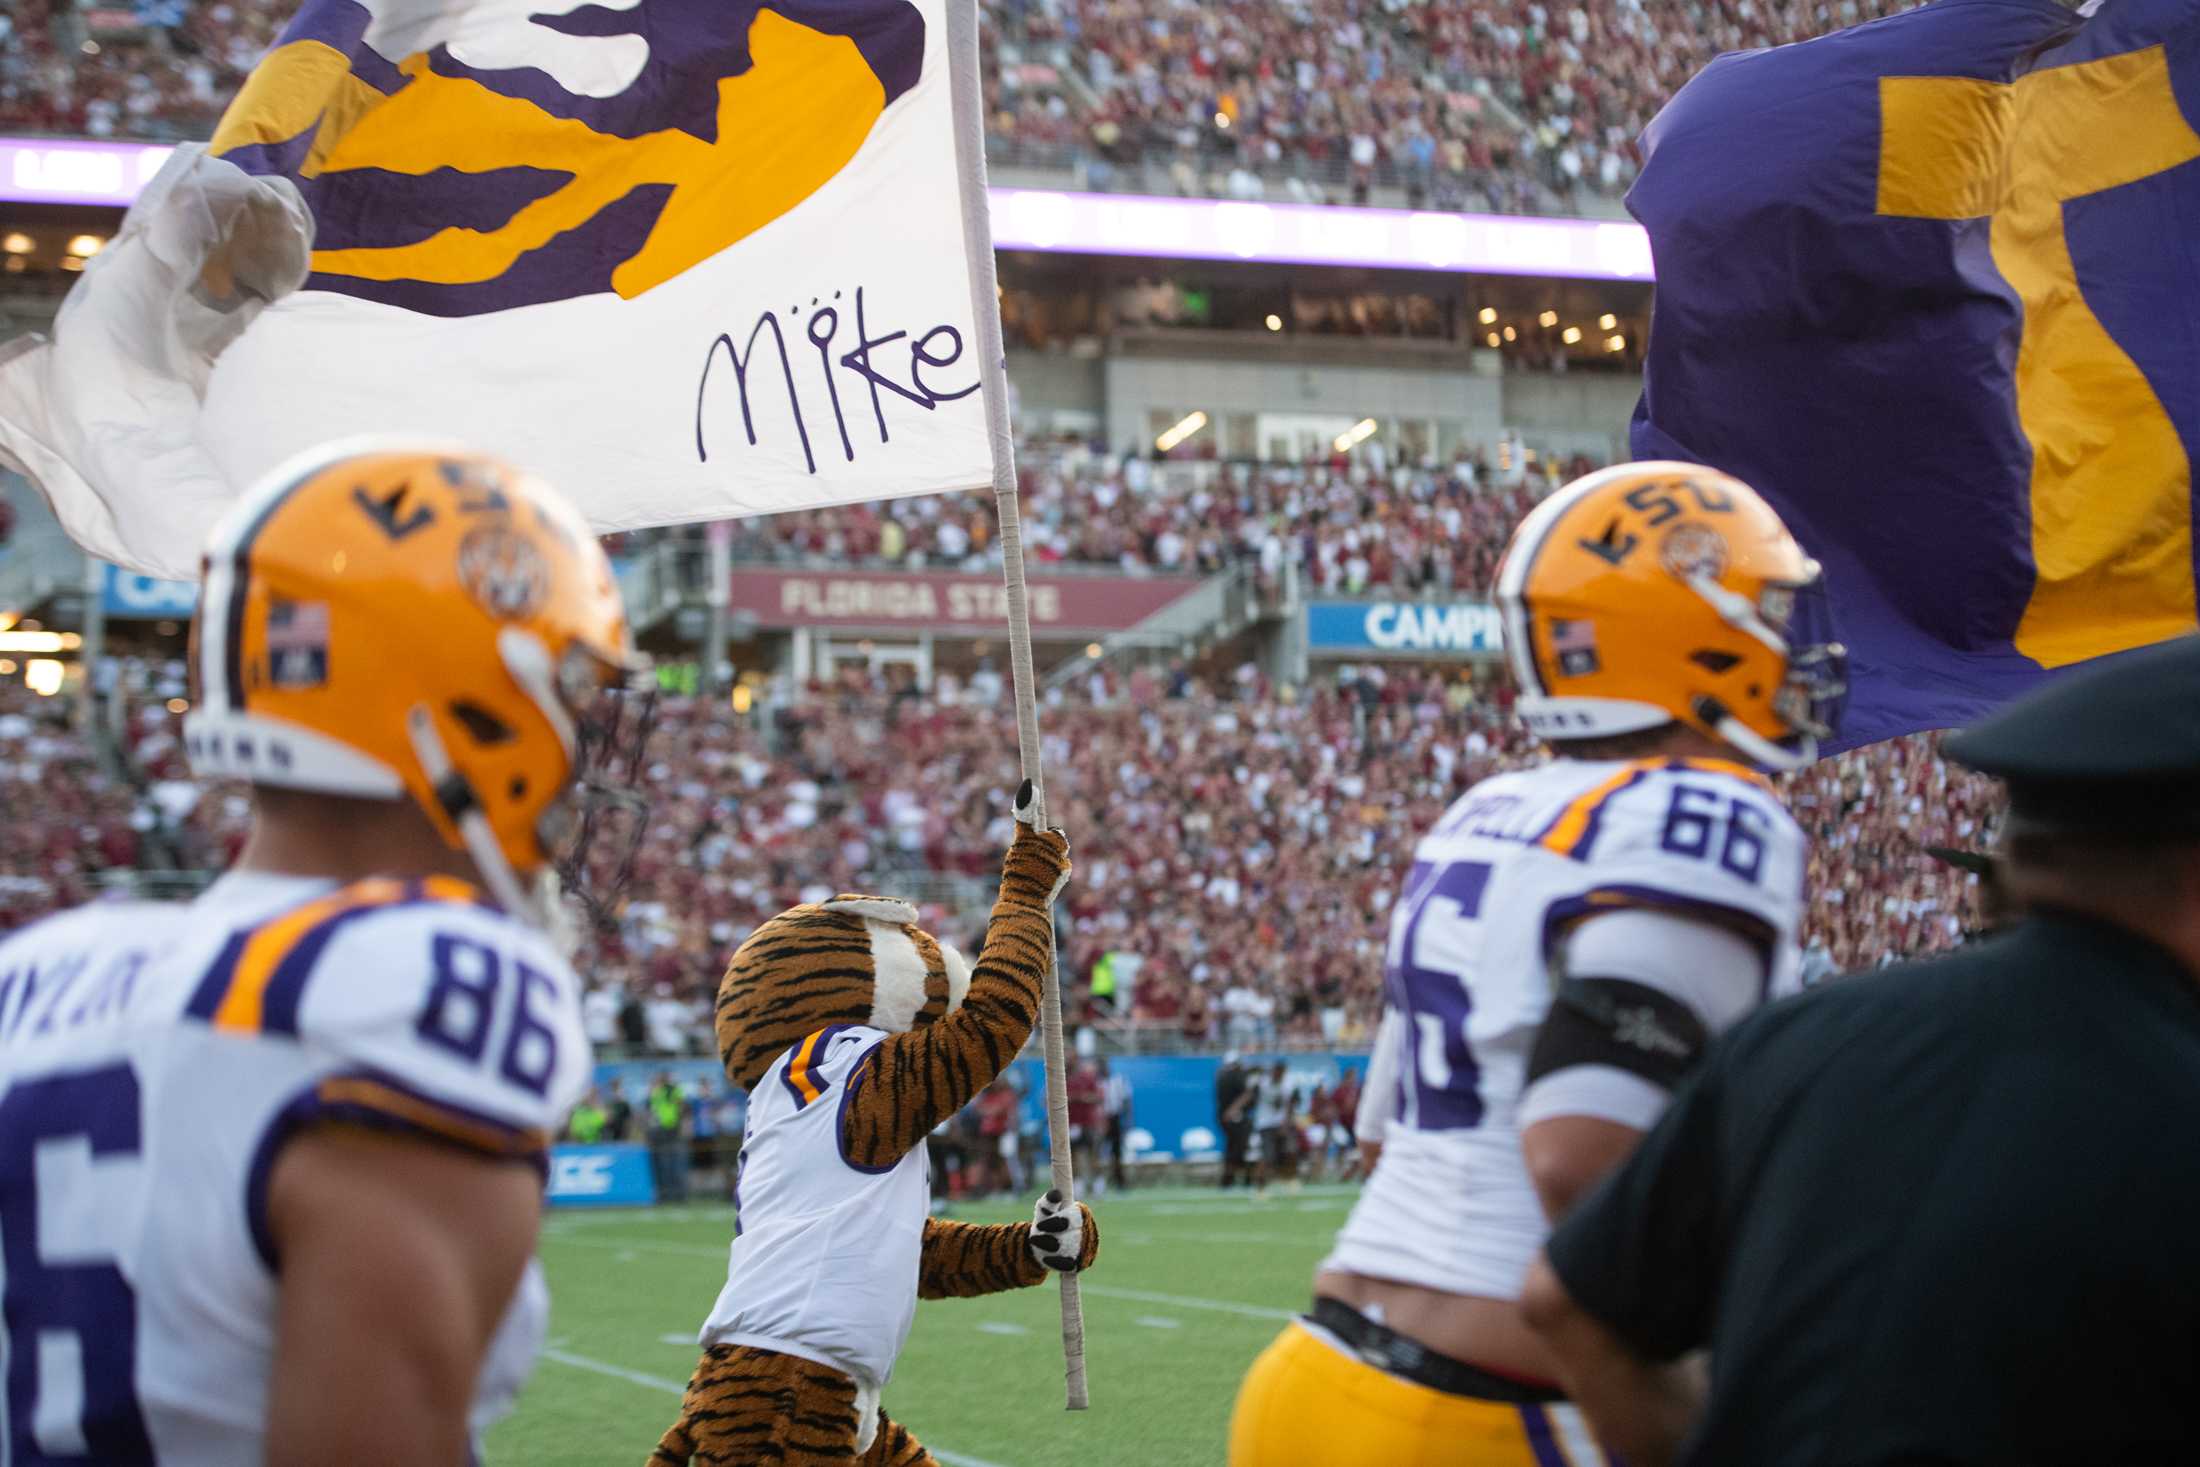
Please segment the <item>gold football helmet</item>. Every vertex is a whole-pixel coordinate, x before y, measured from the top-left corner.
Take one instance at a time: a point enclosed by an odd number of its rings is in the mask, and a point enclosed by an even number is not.
[[[1773,509],[1750,487],[1713,469],[1679,462],[1638,462],[1614,466],[1573,481],[1537,506],[1519,525],[1499,570],[1497,588],[1510,664],[1520,687],[1519,712],[1530,731],[1553,742],[1625,734],[1677,720],[1722,742],[1761,768],[1789,771],[1815,759],[1817,741],[1832,734],[1845,688],[1844,651],[1824,636],[1819,567],[1802,550]]]
[[[354,797],[414,800],[451,845],[470,854],[496,898],[514,911],[534,911],[517,878],[537,876],[553,861],[573,813],[568,791],[600,697],[641,670],[608,559],[579,513],[537,478],[466,449],[363,440],[328,446],[277,468],[224,514],[208,540],[192,659],[197,692],[185,729],[187,750],[198,773]]]

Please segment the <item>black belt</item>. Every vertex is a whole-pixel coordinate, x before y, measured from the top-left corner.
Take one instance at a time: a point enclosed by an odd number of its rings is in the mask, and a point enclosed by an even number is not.
[[[1366,1361],[1395,1376],[1449,1394],[1512,1405],[1541,1405],[1565,1401],[1563,1391],[1517,1382],[1433,1350],[1408,1337],[1371,1320],[1340,1300],[1317,1296],[1309,1317],[1313,1323],[1330,1332]]]

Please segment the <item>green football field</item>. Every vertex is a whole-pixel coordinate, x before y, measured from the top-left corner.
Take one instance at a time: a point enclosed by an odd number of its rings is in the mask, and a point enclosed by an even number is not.
[[[1221,1462],[1230,1407],[1244,1369],[1307,1298],[1311,1272],[1344,1217],[1356,1188],[1317,1186],[1256,1201],[1244,1192],[1173,1188],[1114,1193],[1094,1205],[1103,1229],[1101,1258],[1084,1283],[1091,1410],[1064,1412],[1058,1302],[1053,1285],[988,1298],[923,1302],[883,1403],[950,1467],[1168,1467]],[[639,1467],[672,1415],[697,1353],[692,1339],[723,1281],[732,1210],[721,1205],[552,1214],[541,1246],[554,1297],[550,1345],[518,1408],[489,1438],[491,1467]],[[975,1222],[1029,1218],[1029,1208],[962,1208],[950,1215]]]

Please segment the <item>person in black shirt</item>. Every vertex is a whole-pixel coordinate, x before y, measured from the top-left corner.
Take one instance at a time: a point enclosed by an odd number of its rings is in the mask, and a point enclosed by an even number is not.
[[[1636,1467],[2072,1467],[2195,1460],[2200,1401],[2200,832],[2200,638],[2188,638],[2059,682],[1946,744],[1951,758],[2008,779],[2012,801],[1999,872],[2012,923],[2001,935],[1947,957],[1839,982],[1746,1019],[1717,1044],[1634,1155],[1562,1222],[1531,1273],[1524,1305],[1607,1447]]]
[[[1253,1082],[1235,1051],[1226,1054],[1217,1074],[1215,1100],[1217,1119],[1224,1138],[1224,1154],[1218,1185],[1227,1189],[1245,1173],[1253,1123],[1247,1091]]]

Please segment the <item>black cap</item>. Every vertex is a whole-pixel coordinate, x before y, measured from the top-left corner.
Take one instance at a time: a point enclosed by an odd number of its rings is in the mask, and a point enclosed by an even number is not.
[[[2064,677],[1946,740],[1945,753],[1961,764],[2008,781],[2013,827],[2019,830],[2159,839],[2200,836],[2200,636],[2186,636]]]

